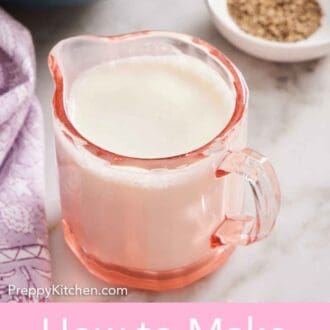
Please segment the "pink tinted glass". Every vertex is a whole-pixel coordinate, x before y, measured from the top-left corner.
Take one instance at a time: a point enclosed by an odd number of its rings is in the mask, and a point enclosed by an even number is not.
[[[153,290],[165,290],[185,286],[210,273],[224,263],[237,245],[249,244],[267,236],[273,227],[279,210],[280,198],[279,186],[272,166],[265,157],[254,151],[246,148],[247,89],[241,74],[223,54],[212,46],[196,38],[175,33],[151,31],[111,37],[80,36],[64,40],[56,45],[49,56],[49,64],[56,86],[54,97],[54,122],[64,227],[66,241],[79,259],[91,272],[107,281],[122,285]],[[83,71],[103,62],[135,56],[155,56],[168,55],[179,56],[183,54],[197,58],[213,68],[235,92],[236,100],[232,118],[222,132],[207,144],[189,153],[168,158],[156,159],[143,159],[126,157],[98,147],[83,137],[73,126],[66,108],[66,97],[70,92],[70,87],[75,78]],[[251,186],[256,208],[256,215],[246,214],[243,207],[245,193],[244,180]]]

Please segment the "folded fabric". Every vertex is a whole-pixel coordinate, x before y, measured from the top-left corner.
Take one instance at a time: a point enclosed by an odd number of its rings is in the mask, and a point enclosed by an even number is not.
[[[0,302],[17,301],[45,301],[45,295],[30,296],[27,288],[47,288],[50,284],[50,266],[43,198],[43,137],[42,114],[37,100],[34,94],[35,78],[35,61],[32,41],[29,32],[0,8],[0,298]]]

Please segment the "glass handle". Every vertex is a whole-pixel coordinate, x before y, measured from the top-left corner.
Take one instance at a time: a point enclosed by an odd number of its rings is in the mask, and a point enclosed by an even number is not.
[[[217,171],[217,176],[222,176],[225,174],[234,173],[238,174],[249,183],[253,194],[256,212],[255,216],[247,215],[238,215],[240,216],[227,215],[223,222],[219,226],[213,234],[211,238],[211,246],[213,247],[231,244],[234,245],[248,245],[267,236],[271,231],[276,221],[280,206],[280,190],[278,181],[274,170],[270,162],[266,157],[251,149],[245,149],[240,151],[229,151]]]

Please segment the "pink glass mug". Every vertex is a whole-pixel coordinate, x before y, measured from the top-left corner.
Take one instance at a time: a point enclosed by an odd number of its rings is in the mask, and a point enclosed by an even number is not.
[[[71,249],[90,272],[107,281],[117,284],[159,291],[183,287],[203,277],[223,264],[238,245],[250,244],[267,236],[273,228],[280,207],[280,194],[278,182],[272,166],[266,158],[255,151],[246,148],[247,111],[248,91],[243,77],[234,65],[219,51],[205,42],[191,36],[166,32],[148,31],[109,37],[83,36],[69,38],[58,43],[50,53],[49,64],[56,86],[53,102],[55,135],[65,238]],[[96,146],[83,137],[73,126],[66,108],[66,96],[70,91],[70,86],[79,73],[102,62],[134,56],[172,55],[176,56],[181,54],[196,57],[211,66],[226,82],[236,95],[235,111],[226,127],[209,143],[189,153],[161,159],[141,159],[122,156]],[[244,180],[251,186],[255,203],[256,215],[251,217],[243,212]]]

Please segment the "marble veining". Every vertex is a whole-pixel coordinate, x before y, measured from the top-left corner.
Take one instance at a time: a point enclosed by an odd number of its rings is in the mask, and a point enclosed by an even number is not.
[[[330,108],[329,104],[330,84],[330,57],[311,62],[296,64],[278,64],[261,61],[244,54],[226,42],[211,25],[203,0],[155,1],[144,0],[136,1],[109,1],[96,1],[91,5],[75,9],[59,9],[41,12],[15,9],[10,12],[22,21],[32,30],[36,44],[38,66],[37,93],[43,106],[46,125],[46,196],[53,264],[53,283],[72,285],[77,282],[78,286],[102,287],[107,285],[86,272],[64,244],[59,223],[60,215],[58,197],[51,117],[51,99],[53,88],[46,64],[46,57],[53,44],[60,39],[75,34],[91,33],[96,34],[114,34],[143,29],[158,29],[179,31],[198,36],[214,44],[231,58],[242,71],[250,88],[249,131],[249,146],[265,154],[272,160],[280,180],[283,198],[281,210],[277,225],[269,238],[255,245],[238,249],[224,268],[186,289],[159,294],[130,290],[128,297],[54,297],[58,301],[74,301],[82,299],[92,301],[208,301],[237,302],[241,301],[268,302],[330,301],[330,129]]]

